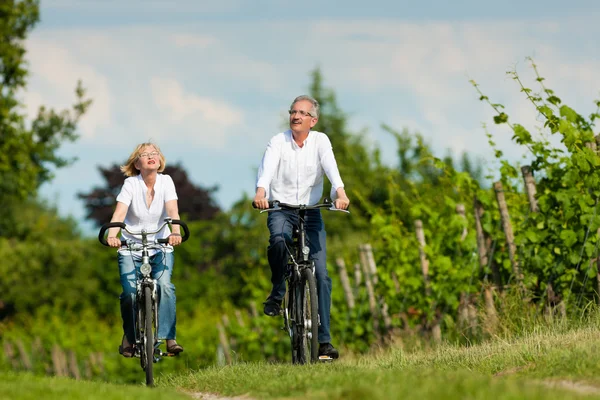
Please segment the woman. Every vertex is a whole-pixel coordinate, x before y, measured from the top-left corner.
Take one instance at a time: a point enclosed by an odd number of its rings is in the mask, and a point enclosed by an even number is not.
[[[153,143],[141,143],[134,149],[125,165],[121,166],[121,170],[127,177],[117,198],[116,208],[110,222],[124,222],[130,231],[138,232],[144,229],[149,231],[156,230],[166,217],[179,220],[177,196],[174,184],[170,176],[161,174],[165,167],[166,161],[158,146]],[[166,339],[168,353],[180,353],[184,348],[176,342],[176,303],[175,288],[171,281],[173,266],[173,246],[181,245],[180,227],[174,224],[172,234],[167,226],[156,235],[148,236],[149,240],[168,238],[169,246],[166,246],[165,251],[151,251],[152,277],[158,281],[160,300],[158,313],[159,321],[158,339]],[[130,359],[134,354],[135,335],[134,330],[135,315],[133,310],[136,288],[136,269],[141,265],[141,253],[131,251],[126,248],[119,248],[118,253],[118,264],[123,292],[120,297],[124,334],[119,350],[120,354]],[[110,246],[117,248],[121,247],[121,238],[117,238],[120,228],[111,228],[108,233],[107,241]],[[122,239],[131,239],[139,242],[140,238],[122,231]]]

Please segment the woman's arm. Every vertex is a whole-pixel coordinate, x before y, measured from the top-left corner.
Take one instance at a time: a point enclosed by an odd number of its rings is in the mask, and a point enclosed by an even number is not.
[[[170,201],[165,202],[165,206],[168,218],[169,217],[172,219],[180,219],[178,208],[178,204],[176,199]],[[182,238],[180,232],[180,226],[175,224],[171,225],[172,231],[171,235],[168,237],[170,245],[175,246],[181,244]]]
[[[123,222],[127,213],[129,207],[125,204],[119,201],[117,201],[115,210],[112,217],[110,222]],[[117,247],[117,248],[121,246],[121,240],[117,236],[120,230],[117,226],[108,230],[107,243],[112,247]]]

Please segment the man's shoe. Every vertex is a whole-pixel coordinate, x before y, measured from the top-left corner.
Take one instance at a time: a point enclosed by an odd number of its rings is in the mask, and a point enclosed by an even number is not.
[[[339,356],[339,352],[329,343],[320,343],[319,350],[319,357],[324,356],[334,359],[337,359]]]
[[[281,314],[281,300],[278,300],[269,298],[263,303],[264,305],[264,313],[269,316],[277,316]]]

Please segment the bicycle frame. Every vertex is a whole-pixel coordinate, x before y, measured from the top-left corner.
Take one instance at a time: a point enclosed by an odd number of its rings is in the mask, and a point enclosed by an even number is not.
[[[176,224],[181,226],[184,231],[182,242],[186,241],[189,237],[189,231],[187,225],[181,221],[166,218],[163,224],[155,231],[147,231],[131,232],[124,223],[118,222],[107,223],[102,226],[98,238],[102,244],[108,246],[104,234],[109,228],[118,227],[135,236],[141,236],[141,244],[131,240],[121,241],[122,247],[126,247],[131,251],[142,251],[142,262],[139,268],[135,268],[136,274],[135,319],[135,351],[134,356],[140,358],[141,367],[146,373],[146,384],[151,387],[154,382],[152,364],[158,362],[165,356],[174,356],[174,354],[167,353],[160,350],[161,341],[156,340],[159,326],[158,309],[159,301],[157,293],[157,280],[152,278],[152,268],[150,261],[149,250],[154,249],[163,250],[163,245],[168,243],[168,239],[158,239],[152,242],[148,241],[148,236],[160,232],[167,224]]]
[[[310,249],[307,245],[305,223],[306,211],[316,209],[327,208],[331,211],[348,211],[335,208],[333,203],[326,201],[322,204],[312,205],[292,205],[275,201],[271,201],[268,208],[260,212],[274,212],[284,210],[292,210],[298,214],[298,223],[292,231],[292,250],[286,246],[288,253],[288,263],[285,277],[286,281],[286,293],[284,301],[283,315],[284,323],[283,330],[287,331],[292,343],[292,362],[301,364],[317,360],[317,332],[320,322],[317,304],[315,269],[314,263],[310,258]]]

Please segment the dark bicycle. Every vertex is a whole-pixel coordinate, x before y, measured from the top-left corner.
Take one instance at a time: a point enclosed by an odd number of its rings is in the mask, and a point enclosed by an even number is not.
[[[123,222],[113,222],[102,225],[98,237],[99,241],[104,245],[109,246],[105,238],[106,231],[111,228],[120,228],[132,235],[141,236],[141,243],[130,240],[120,242],[131,251],[142,251],[142,263],[137,270],[135,305],[135,357],[139,357],[141,366],[146,375],[146,386],[154,386],[153,364],[160,361],[162,357],[169,357],[179,355],[160,351],[160,346],[162,342],[156,339],[158,331],[158,311],[159,299],[157,293],[157,281],[151,277],[152,269],[150,263],[149,250],[154,249],[164,251],[164,244],[168,244],[168,239],[158,239],[149,243],[147,236],[158,233],[168,224],[180,225],[184,232],[182,243],[189,239],[189,231],[187,226],[183,221],[166,218],[161,226],[155,231],[130,232]]]
[[[292,363],[297,364],[304,364],[319,361],[332,361],[329,356],[319,356],[318,330],[319,324],[318,302],[314,261],[310,259],[310,249],[307,241],[305,227],[305,219],[306,211],[315,209],[326,208],[331,211],[340,211],[348,213],[348,211],[336,208],[327,198],[322,204],[310,205],[295,205],[283,203],[275,200],[269,202],[269,208],[259,212],[275,212],[285,210],[292,210],[298,214],[298,225],[292,230],[292,242],[286,247],[288,251],[288,263],[285,277],[286,283],[286,293],[284,297],[284,306],[282,310],[284,321],[284,329],[290,336],[292,351]]]

